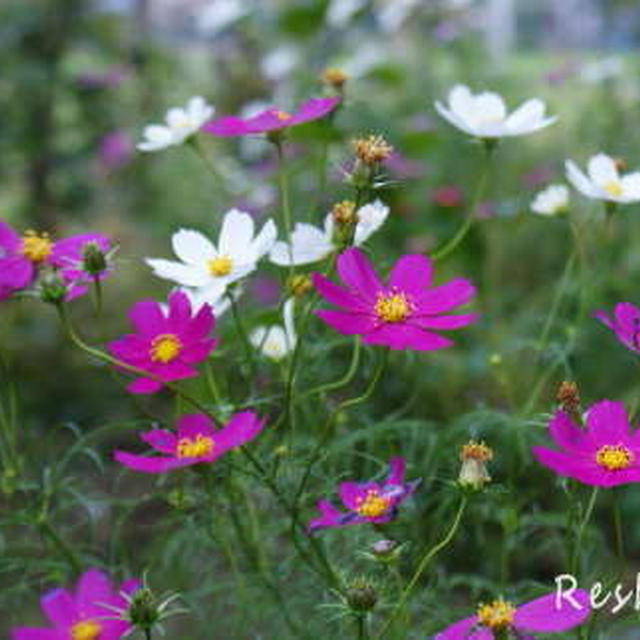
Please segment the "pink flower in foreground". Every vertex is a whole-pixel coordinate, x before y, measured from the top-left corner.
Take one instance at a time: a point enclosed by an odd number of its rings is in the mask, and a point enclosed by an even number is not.
[[[109,578],[100,570],[90,569],[79,578],[74,595],[63,588],[57,588],[45,594],[41,599],[41,608],[53,626],[48,628],[38,628],[24,627],[14,628],[11,633],[11,640],[117,640],[130,629],[129,623],[123,620],[109,619],[115,617],[111,607],[124,609],[128,606],[125,599],[120,593],[131,594],[141,586],[137,580],[124,581],[117,592],[113,590]]]
[[[276,108],[267,109],[250,118],[245,119],[233,116],[228,116],[213,120],[203,126],[201,131],[220,137],[241,136],[251,134],[266,133],[279,130],[321,118],[328,114],[341,101],[338,96],[325,98],[312,98],[301,104],[297,111],[291,114]]]
[[[338,286],[320,274],[314,273],[311,279],[319,294],[332,304],[339,306],[341,310],[319,310],[314,313],[337,331],[347,335],[358,334],[364,336],[363,341],[369,344],[385,345],[393,349],[434,350],[450,346],[452,341],[432,331],[457,329],[468,325],[477,319],[477,314],[443,315],[455,307],[467,303],[476,291],[467,279],[456,278],[443,285],[431,288],[432,274],[431,262],[426,256],[411,254],[401,257],[391,269],[388,284],[382,284],[370,263],[358,249],[350,248],[337,257],[337,273],[347,288]]]
[[[182,292],[176,291],[169,294],[168,309],[165,313],[160,304],[149,300],[138,302],[129,311],[129,319],[137,332],[108,343],[107,347],[112,356],[133,367],[148,372],[160,380],[144,377],[138,378],[128,385],[127,390],[132,393],[152,393],[159,390],[164,382],[196,376],[197,372],[192,365],[205,359],[215,346],[216,340],[208,337],[214,326],[214,318],[209,304],[203,304],[194,316],[188,297]]]
[[[595,486],[609,487],[640,481],[640,431],[631,432],[630,425],[623,404],[615,401],[604,400],[592,405],[586,413],[586,426],[582,428],[576,425],[564,410],[558,410],[549,423],[548,427],[550,435],[561,451],[538,446],[532,448],[533,453],[540,463],[563,476],[570,477],[584,484]]]
[[[517,607],[500,598],[488,604],[479,605],[476,615],[457,622],[436,635],[434,640],[492,640],[507,637],[506,633],[512,631],[515,637],[524,639],[532,636],[524,635],[530,632],[543,633],[550,633],[567,631],[583,623],[590,614],[589,595],[583,590],[577,589],[560,597],[554,592],[538,598]]]
[[[161,473],[191,465],[212,462],[231,449],[242,445],[256,437],[264,427],[264,422],[252,411],[236,412],[222,429],[216,430],[212,422],[206,415],[200,414],[184,415],[177,424],[177,433],[161,429],[153,429],[141,435],[141,439],[164,456],[149,457],[120,451],[114,453],[115,459],[124,466],[144,473]]]
[[[397,457],[389,460],[389,475],[383,483],[369,482],[362,483],[346,482],[340,484],[338,492],[343,504],[348,511],[344,512],[339,510],[328,500],[320,500],[316,505],[321,515],[317,518],[311,520],[308,527],[310,533],[320,529],[367,523],[386,523],[395,517],[398,506],[409,497],[420,483],[419,479],[411,482],[405,483],[405,458]]]
[[[102,281],[108,274],[110,266],[107,259],[107,255],[111,249],[110,240],[105,236],[96,232],[74,236],[58,241],[53,245],[49,259],[50,264],[56,269],[67,287],[66,299],[70,300],[86,293],[88,289],[87,285],[91,283],[95,276]]]
[[[615,305],[613,315],[609,316],[605,311],[601,310],[596,311],[593,315],[615,333],[619,341],[631,350],[640,353],[640,310],[632,304],[627,302],[622,302]]]

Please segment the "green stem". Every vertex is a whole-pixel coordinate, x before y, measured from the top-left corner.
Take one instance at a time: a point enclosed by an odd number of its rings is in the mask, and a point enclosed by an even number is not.
[[[358,640],[368,640],[367,618],[365,614],[361,614],[356,617],[357,623],[357,634]]]
[[[277,151],[278,169],[278,183],[280,199],[282,222],[289,252],[289,275],[292,276],[294,269],[292,254],[291,234],[292,220],[289,195],[288,177],[284,153],[284,146],[281,139],[277,138],[274,143]]]
[[[78,575],[82,572],[83,568],[82,564],[71,547],[56,531],[49,521],[44,517],[38,523],[41,530],[44,535],[49,538],[67,560],[74,573]]]
[[[571,561],[571,573],[575,575],[578,568],[578,558],[585,529],[593,511],[598,493],[598,487],[593,487],[587,507],[583,518],[579,525],[576,536],[575,545]]]
[[[467,500],[463,495],[461,502],[450,529],[442,540],[430,549],[426,551],[418,565],[417,569],[404,590],[397,604],[376,638],[378,640],[384,636],[391,626],[398,615],[402,612],[411,593],[432,558],[449,544],[455,535],[461,521],[466,506]]]
[[[616,545],[616,553],[620,569],[622,571],[624,567],[624,545],[621,514],[620,503],[620,497],[618,491],[614,488],[612,498],[613,502],[612,504],[613,520]]]
[[[237,333],[243,346],[250,369],[250,374],[252,382],[255,381],[257,371],[254,351],[250,343],[238,309],[237,303],[232,292],[228,292],[227,295],[231,308]]]
[[[187,140],[187,146],[191,148],[202,161],[212,176],[216,185],[216,188],[220,190],[224,197],[228,197],[230,195],[224,180],[213,163],[210,159],[197,136],[193,136]]]
[[[145,627],[144,631],[145,633],[145,640],[152,640],[152,631],[150,627]]]
[[[476,215],[476,210],[485,190],[493,152],[493,146],[485,145],[485,152],[483,165],[476,187],[473,199],[470,204],[467,216],[455,235],[449,241],[439,248],[435,250],[431,257],[435,261],[443,259],[453,252],[464,239],[471,228]]]

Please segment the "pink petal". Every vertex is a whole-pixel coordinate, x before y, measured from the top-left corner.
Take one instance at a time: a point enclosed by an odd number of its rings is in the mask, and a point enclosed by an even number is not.
[[[156,301],[146,300],[137,303],[133,305],[128,314],[130,321],[138,333],[144,336],[152,338],[159,334],[168,333],[167,321],[160,306]]]
[[[464,327],[478,320],[478,314],[460,314],[458,315],[426,316],[412,317],[408,319],[409,324],[414,324],[425,329],[452,330]]]
[[[180,359],[187,364],[194,364],[205,360],[215,347],[217,341],[213,339],[202,341],[196,344],[190,345],[185,347],[180,354]]]
[[[337,259],[337,272],[342,281],[346,284],[365,300],[374,303],[377,297],[377,293],[383,288],[381,283],[371,265],[362,252],[354,248],[350,248],[341,253]]]
[[[88,569],[80,578],[77,585],[75,599],[77,616],[82,619],[94,617],[100,615],[104,615],[104,609],[96,606],[95,602],[106,602],[112,597],[112,590],[110,580],[102,571],[95,569]]]
[[[559,410],[550,421],[548,425],[549,431],[552,438],[561,448],[571,451],[584,452],[591,449],[590,443],[587,440],[586,433],[576,426],[568,415],[563,411]]]
[[[57,627],[63,628],[71,624],[76,617],[76,607],[72,596],[66,589],[58,588],[49,592],[42,597],[40,601],[41,607],[48,619]]]
[[[202,126],[202,131],[218,137],[225,137],[245,135],[252,132],[243,119],[233,116],[226,116],[209,122]]]
[[[614,314],[616,322],[620,328],[621,332],[633,340],[635,340],[636,336],[640,330],[640,309],[630,303],[625,302],[617,303],[614,309]]]
[[[389,286],[398,288],[398,290],[420,295],[424,294],[426,288],[431,284],[432,276],[432,267],[430,259],[420,254],[408,254],[401,257],[395,264],[390,272],[389,281]]]
[[[22,244],[22,240],[19,234],[14,231],[4,220],[0,219],[0,246],[10,252],[17,251]]]
[[[11,640],[67,640],[62,634],[55,630],[43,628],[34,628],[22,627],[12,629],[11,634]]]
[[[478,617],[474,616],[462,620],[451,625],[436,635],[434,640],[494,640],[493,632],[488,629],[480,628],[471,632],[472,627],[477,623]]]
[[[177,439],[175,434],[163,429],[153,429],[149,431],[140,434],[140,438],[156,450],[162,453],[168,454],[172,454],[176,451]]]
[[[373,490],[380,490],[380,486],[374,482],[357,483],[355,482],[344,482],[339,485],[338,493],[345,507],[350,510],[355,510],[358,506],[361,500],[364,499],[368,491]]]
[[[146,394],[158,392],[163,387],[162,383],[146,378],[138,378],[126,386],[127,391],[134,394]]]
[[[314,286],[320,295],[329,302],[345,309],[357,311],[362,311],[369,310],[371,306],[370,301],[365,300],[353,293],[342,288],[318,273],[313,273],[311,277]]]
[[[389,460],[389,474],[385,483],[391,485],[402,485],[404,482],[406,465],[404,457],[395,457]]]
[[[629,438],[630,427],[625,409],[623,403],[615,401],[603,400],[590,406],[586,415],[587,432],[590,439],[596,446],[607,445],[605,444],[614,445],[627,442]]]
[[[321,514],[320,517],[312,519],[309,523],[308,528],[309,533],[321,528],[345,526],[341,522],[342,513],[337,509],[327,500],[319,500],[316,507]]]
[[[187,326],[191,318],[192,311],[190,302],[186,294],[181,291],[177,290],[169,294],[168,303],[169,307],[168,312],[167,325],[171,332],[176,333],[180,333],[183,328]]]
[[[200,435],[213,438],[216,433],[214,425],[211,419],[203,413],[183,415],[177,423],[177,439],[186,438],[193,439]]]
[[[614,327],[615,327],[613,319],[603,310],[596,310],[592,315],[610,329],[615,331]]]
[[[265,420],[261,420],[253,411],[242,411],[235,413],[223,428],[215,434],[214,439],[215,445],[214,456],[217,457],[230,449],[240,446],[253,439],[261,432],[265,425]]]
[[[567,631],[583,623],[590,616],[589,595],[583,590],[577,590],[571,595],[582,608],[576,608],[564,598],[557,600],[555,592],[536,599],[517,608],[513,623],[515,628],[542,633]]]
[[[189,458],[184,458],[180,459],[173,457],[147,457],[117,450],[114,453],[114,459],[124,466],[133,470],[146,473],[162,473],[170,471],[174,469],[194,464],[194,460]]]
[[[294,123],[298,124],[323,117],[335,108],[342,99],[338,96],[333,97],[319,98],[312,98],[303,103],[298,109],[293,118]]]
[[[567,454],[542,447],[532,447],[532,452],[540,464],[549,468],[561,476],[573,478],[584,484],[592,486],[606,486],[603,482],[601,475],[600,470],[594,459],[590,459],[573,455]],[[612,472],[607,472],[610,476]]]
[[[369,344],[385,345],[394,350],[411,349],[423,351],[429,351],[444,348],[451,346],[454,343],[449,339],[404,323],[388,323],[381,326],[373,332],[368,334],[363,338],[363,342]]]
[[[32,263],[21,256],[11,256],[0,260],[0,285],[8,287],[15,290],[24,288],[31,284],[36,275],[36,271]]]
[[[468,280],[461,278],[455,278],[447,283],[431,289],[422,294],[416,301],[418,307],[416,315],[428,315],[435,314],[450,310],[457,306],[467,303],[475,293],[475,288]]]
[[[313,313],[334,329],[344,335],[365,334],[375,330],[379,324],[374,316],[360,313],[353,313],[329,310],[318,310]]]
[[[199,340],[209,335],[215,325],[215,319],[210,305],[205,303],[200,308],[194,317],[191,319],[187,328],[183,330],[184,335],[190,340]]]

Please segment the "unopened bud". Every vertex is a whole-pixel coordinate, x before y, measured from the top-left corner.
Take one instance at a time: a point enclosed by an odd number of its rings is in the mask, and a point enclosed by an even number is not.
[[[87,273],[91,275],[98,275],[104,272],[108,268],[107,256],[95,242],[88,242],[83,248],[82,254],[83,258],[82,268]]]
[[[580,403],[579,389],[577,383],[570,381],[563,381],[558,387],[556,394],[556,399],[561,409],[570,414],[574,414],[578,410]]]
[[[128,618],[132,625],[144,629],[150,629],[159,621],[161,613],[158,609],[159,604],[156,597],[150,588],[146,587],[142,587],[133,593],[128,611]]]
[[[340,226],[357,224],[358,220],[355,203],[353,201],[345,200],[334,205],[331,212],[334,222]]]
[[[287,289],[293,296],[300,297],[313,289],[313,285],[309,276],[302,274],[295,274],[288,279],[287,284]]]
[[[359,161],[368,166],[373,166],[387,159],[394,149],[381,135],[370,135],[366,137],[353,139],[351,143],[354,154]]]
[[[326,67],[320,75],[320,79],[324,84],[333,88],[339,92],[341,92],[345,84],[348,79],[348,75],[340,69],[333,67]]]
[[[67,293],[67,287],[62,278],[53,271],[44,274],[40,280],[38,288],[40,294],[40,298],[45,302],[56,305],[61,304],[64,300]]]
[[[376,605],[378,598],[374,584],[368,579],[363,577],[359,577],[352,580],[348,587],[346,597],[348,606],[355,612],[360,613],[372,610]]]
[[[483,488],[485,484],[489,483],[491,479],[486,467],[486,463],[493,459],[493,451],[484,443],[471,440],[466,444],[461,447],[459,456],[462,463],[458,478],[458,483],[460,487],[467,489],[478,490]]]

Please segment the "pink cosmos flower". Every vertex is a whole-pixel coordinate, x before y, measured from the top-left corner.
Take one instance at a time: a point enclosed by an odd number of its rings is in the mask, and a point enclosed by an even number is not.
[[[604,310],[598,310],[593,315],[615,333],[619,341],[631,350],[640,353],[640,310],[632,304],[627,302],[622,302],[615,305],[614,309],[613,316],[609,316]]]
[[[393,349],[434,350],[451,346],[451,340],[432,332],[439,329],[450,330],[466,326],[478,319],[476,314],[446,315],[443,314],[466,302],[475,294],[475,289],[466,279],[456,278],[443,285],[431,288],[432,274],[431,262],[427,257],[416,254],[409,254],[400,258],[391,269],[388,284],[382,284],[370,263],[358,249],[349,248],[337,257],[337,273],[347,288],[342,288],[318,273],[312,274],[312,281],[319,294],[332,304],[339,306],[341,310],[320,310],[315,312],[324,322],[339,332],[346,335],[358,334],[364,336],[363,341],[369,344],[385,345]]]
[[[590,614],[589,595],[583,590],[577,589],[559,598],[555,592],[538,598],[517,607],[501,598],[490,603],[479,605],[476,615],[457,622],[436,635],[434,640],[491,640],[506,637],[505,632],[512,631],[517,638],[530,639],[529,632],[550,633],[567,631],[583,623]]]
[[[123,131],[114,131],[105,135],[100,139],[98,147],[98,155],[100,162],[104,169],[109,170],[115,170],[126,164],[132,159],[135,149],[134,141]]]
[[[74,236],[58,241],[53,245],[48,261],[58,272],[67,287],[66,300],[70,300],[86,293],[88,289],[87,285],[93,281],[94,276],[101,280],[107,276],[110,268],[106,256],[112,247],[110,241],[106,236],[96,233],[89,233]]]
[[[432,201],[439,206],[446,208],[451,208],[458,207],[462,204],[463,196],[461,191],[456,185],[445,185],[435,189],[432,195]]]
[[[383,483],[370,482],[361,483],[345,482],[340,484],[338,492],[343,504],[348,511],[344,512],[334,507],[332,503],[327,500],[319,500],[316,506],[321,515],[317,518],[311,520],[308,527],[309,532],[313,532],[319,529],[346,526],[370,522],[375,524],[387,522],[395,517],[398,506],[412,494],[420,483],[420,479],[405,484],[405,459],[400,457],[389,460],[389,475]]]
[[[204,303],[195,315],[192,315],[192,308],[187,296],[182,291],[174,291],[168,297],[168,310],[164,312],[161,305],[155,301],[147,300],[136,303],[129,311],[129,319],[137,332],[108,343],[107,347],[112,356],[133,367],[149,372],[155,377],[165,382],[196,376],[197,372],[192,365],[205,359],[216,344],[216,339],[207,338],[214,326],[214,318],[210,305]],[[154,393],[162,387],[162,381],[141,376],[128,385],[127,390],[132,393]]]
[[[127,602],[120,593],[131,594],[141,586],[137,580],[124,581],[117,592],[113,590],[109,579],[101,570],[89,569],[79,578],[74,595],[62,588],[57,588],[45,594],[41,599],[41,608],[53,626],[46,628],[19,627],[12,630],[10,640],[117,640],[130,629],[129,623],[123,620],[109,619],[115,617],[110,607],[126,608]]]
[[[265,133],[276,131],[321,118],[333,110],[340,101],[339,96],[324,98],[312,98],[304,102],[293,115],[274,107],[267,109],[250,118],[245,119],[233,116],[228,116],[216,119],[204,125],[202,131],[220,137],[226,137]]]
[[[549,423],[548,427],[550,436],[561,450],[560,451],[537,446],[532,448],[533,453],[541,464],[551,469],[560,475],[573,478],[581,483],[594,486],[609,487],[640,481],[640,431],[632,432],[623,404],[615,401],[604,400],[592,405],[586,413],[586,427],[582,428],[576,425],[567,413],[559,409]]]
[[[145,473],[163,473],[171,470],[201,463],[210,463],[231,449],[242,445],[256,437],[264,427],[264,422],[252,411],[236,412],[222,429],[216,430],[211,420],[204,414],[184,415],[177,424],[177,433],[161,429],[153,429],[141,435],[141,439],[164,456],[147,457],[120,451],[114,451],[114,458],[124,466]]]

